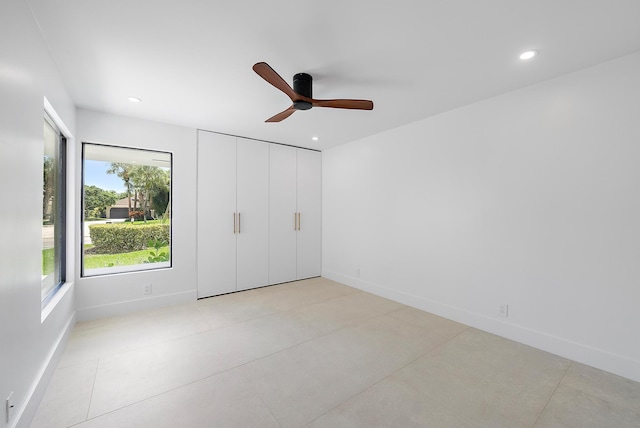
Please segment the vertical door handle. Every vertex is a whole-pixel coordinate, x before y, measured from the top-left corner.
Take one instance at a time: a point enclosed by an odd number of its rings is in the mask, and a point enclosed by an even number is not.
[[[302,230],[301,229],[301,215],[298,211],[298,231]]]
[[[236,234],[236,214],[234,211],[233,216],[233,233]]]
[[[297,213],[294,213],[294,231],[298,230],[297,229]]]
[[[238,212],[238,234],[242,233],[241,232],[241,213]]]

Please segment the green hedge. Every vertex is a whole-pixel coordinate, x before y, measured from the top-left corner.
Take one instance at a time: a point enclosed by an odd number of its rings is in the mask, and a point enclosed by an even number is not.
[[[112,254],[143,250],[147,248],[147,243],[151,240],[157,240],[169,242],[170,238],[170,224],[164,224],[134,225],[126,223],[104,224],[89,225],[90,238],[94,246],[93,252],[101,254]]]

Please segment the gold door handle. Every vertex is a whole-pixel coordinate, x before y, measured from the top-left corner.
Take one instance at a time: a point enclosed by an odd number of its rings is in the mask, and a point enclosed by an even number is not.
[[[302,214],[298,213],[298,231],[302,230],[301,229],[301,215]]]
[[[236,214],[234,211],[233,216],[233,233],[236,234]]]
[[[241,213],[238,213],[238,234],[242,233],[241,232]]]

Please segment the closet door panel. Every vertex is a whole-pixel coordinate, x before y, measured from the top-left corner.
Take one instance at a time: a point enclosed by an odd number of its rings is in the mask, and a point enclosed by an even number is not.
[[[272,144],[268,147],[270,152],[269,207],[269,284],[274,284],[291,281],[297,279],[296,228],[297,221],[295,216],[297,211],[296,198],[296,182],[297,178],[296,169],[297,149],[290,147]]]
[[[234,232],[234,214],[236,210],[236,137],[200,131],[198,135],[198,179],[197,198],[198,232],[197,236],[198,280],[198,298],[236,291],[236,236]]]
[[[239,219],[238,223],[237,246],[237,290],[243,290],[268,285],[269,235],[269,145],[264,143],[241,138],[237,138],[237,211]]]
[[[299,229],[297,236],[297,275],[298,279],[320,276],[321,272],[321,153],[302,149],[297,149],[297,210],[300,216]]]

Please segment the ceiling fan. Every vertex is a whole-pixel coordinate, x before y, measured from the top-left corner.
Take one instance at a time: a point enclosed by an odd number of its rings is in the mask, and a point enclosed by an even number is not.
[[[369,110],[373,110],[373,102],[369,100],[337,99],[329,100],[321,100],[313,99],[312,94],[312,76],[305,73],[299,73],[293,76],[293,88],[286,83],[282,77],[265,62],[260,62],[253,65],[253,70],[260,76],[269,83],[286,94],[292,100],[293,104],[287,109],[266,120],[266,122],[279,122],[287,118],[297,110],[307,110],[313,107],[324,107],[348,109]]]

